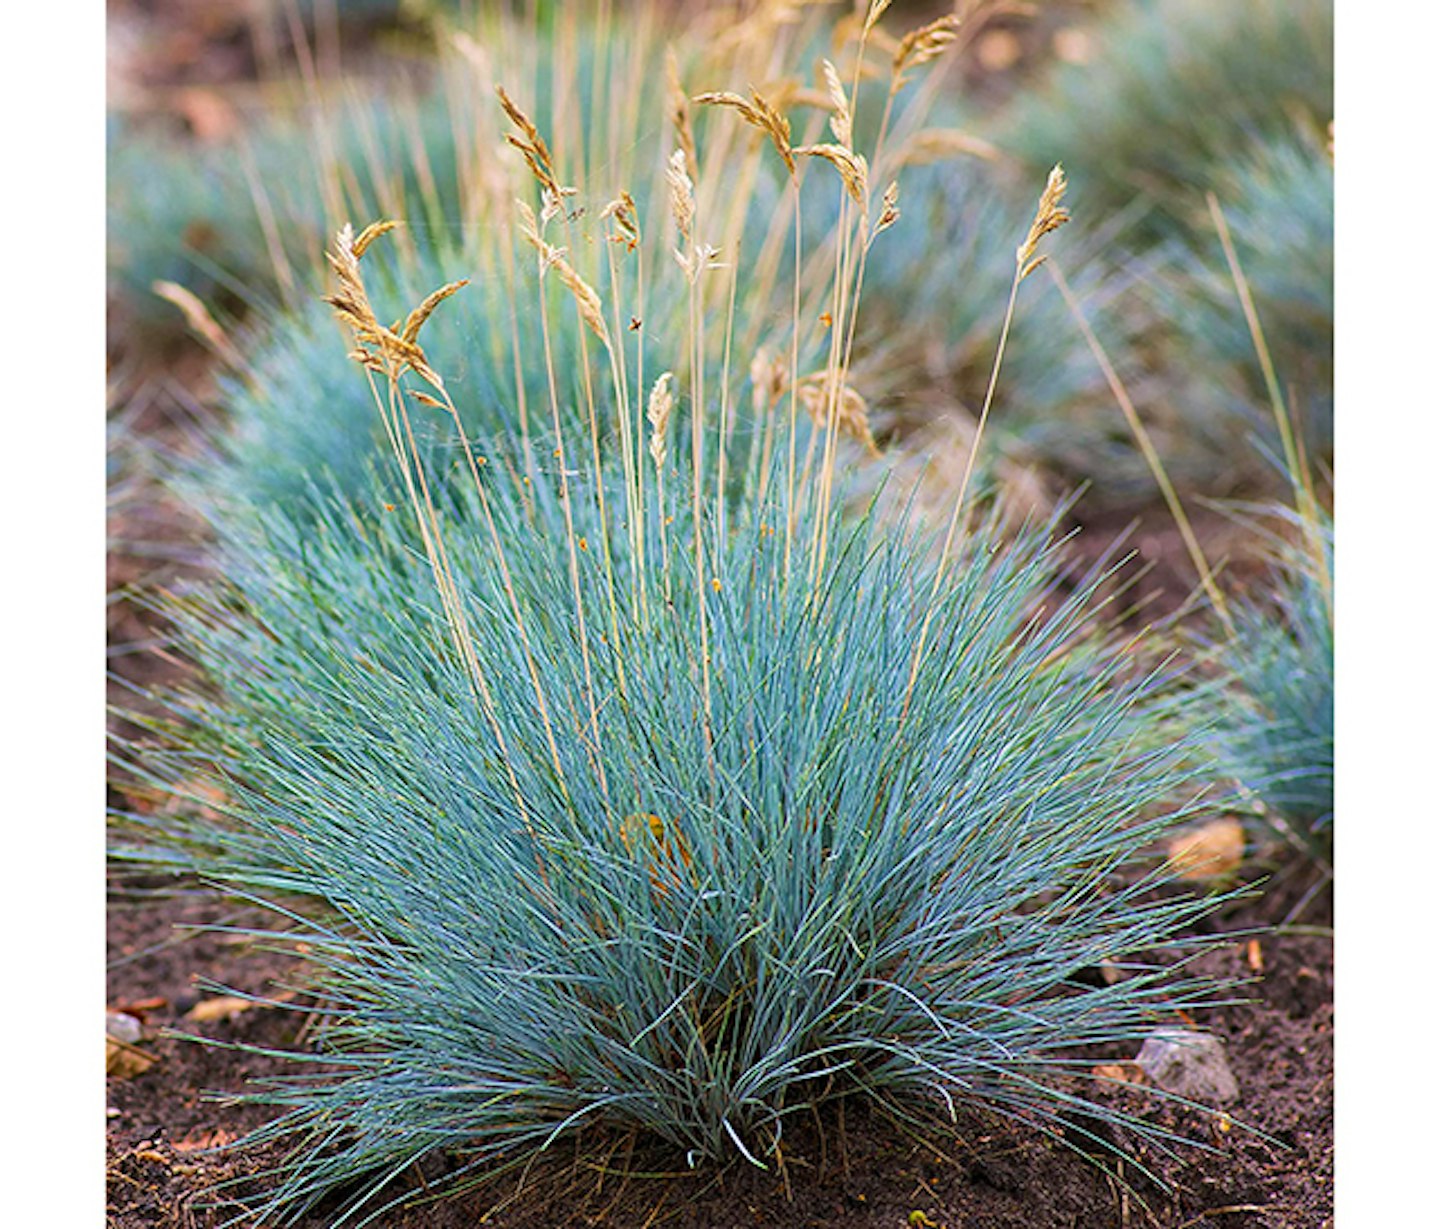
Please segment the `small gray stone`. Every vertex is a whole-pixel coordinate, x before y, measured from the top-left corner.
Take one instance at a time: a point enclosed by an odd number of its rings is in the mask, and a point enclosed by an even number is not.
[[[125,1013],[106,1010],[106,1035],[126,1044],[137,1044],[143,1037],[143,1027],[141,1021],[135,1017]]]
[[[1161,1029],[1154,1032],[1145,1040],[1136,1062],[1151,1080],[1162,1089],[1198,1103],[1213,1105],[1235,1100],[1239,1095],[1239,1087],[1228,1062],[1223,1043],[1212,1035],[1181,1029]]]

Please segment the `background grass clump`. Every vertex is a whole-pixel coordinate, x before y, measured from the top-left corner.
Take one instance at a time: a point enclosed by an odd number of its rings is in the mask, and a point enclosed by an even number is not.
[[[1332,859],[1334,794],[1334,692],[1333,527],[1326,518],[1308,520],[1291,513],[1280,518],[1299,541],[1279,540],[1269,589],[1235,611],[1233,633],[1218,642],[1218,655],[1230,686],[1217,727],[1220,763],[1261,803],[1268,821],[1324,868]]]

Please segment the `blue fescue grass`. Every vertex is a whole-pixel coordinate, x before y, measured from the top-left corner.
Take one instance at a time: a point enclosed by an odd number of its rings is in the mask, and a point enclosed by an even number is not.
[[[1275,363],[1281,375],[1306,448],[1312,457],[1327,461],[1333,446],[1334,166],[1328,152],[1314,139],[1294,133],[1255,145],[1234,160],[1213,184]],[[1205,385],[1188,391],[1192,417],[1212,416],[1226,422],[1247,422],[1261,445],[1253,454],[1278,453],[1281,447],[1265,404],[1266,391],[1255,349],[1214,224],[1202,209],[1196,211],[1193,242],[1168,244],[1166,263],[1150,289],[1157,312],[1175,333],[1175,362],[1187,357],[1206,371]]]
[[[1320,132],[1333,117],[1333,6],[1330,0],[1137,0],[1112,6],[1090,32],[1096,51],[1084,64],[1058,64],[1037,90],[1019,95],[1000,125],[1000,142],[1037,169],[1062,156],[1072,168],[1077,197],[1099,213],[1121,209],[1139,196],[1161,204],[1188,206],[1221,168],[1257,138],[1287,134],[1299,120]],[[1150,218],[1157,234],[1170,228],[1164,210]]]
[[[1259,800],[1269,821],[1322,867],[1329,868],[1333,848],[1334,770],[1334,528],[1323,514],[1313,522],[1283,511],[1274,514],[1296,531],[1297,541],[1278,540],[1277,557],[1267,590],[1236,610],[1234,632],[1219,641],[1216,651],[1229,685],[1217,727],[1218,756],[1222,767]]]
[[[287,1112],[259,1135],[296,1149],[273,1194],[277,1207],[360,1180],[351,1210],[371,1210],[383,1179],[438,1151],[463,1157],[461,1174],[518,1161],[586,1127],[638,1128],[696,1163],[769,1156],[792,1115],[845,1095],[870,1095],[922,1116],[970,1103],[1044,1126],[1082,1096],[1089,1045],[1129,1043],[1212,991],[1196,981],[1166,978],[1182,930],[1208,903],[1147,893],[1165,878],[1145,850],[1174,825],[1203,813],[1192,740],[1166,744],[1148,734],[1162,719],[1161,678],[1126,679],[1128,659],[1085,634],[1088,585],[1062,600],[1048,590],[1056,549],[1038,530],[1000,547],[990,525],[936,588],[934,552],[867,517],[844,527],[813,587],[786,581],[775,505],[748,514],[715,560],[719,588],[705,591],[713,666],[707,703],[695,657],[693,591],[666,576],[656,529],[646,581],[626,575],[619,608],[643,585],[650,619],[621,618],[619,638],[590,644],[588,677],[569,616],[563,527],[517,515],[505,529],[516,582],[542,682],[561,732],[553,759],[493,567],[478,553],[454,552],[475,626],[482,671],[498,681],[492,731],[447,643],[427,567],[398,518],[365,530],[338,514],[313,533],[271,516],[227,562],[228,586],[183,618],[185,641],[225,700],[180,706],[203,739],[150,768],[191,783],[201,761],[228,795],[231,824],[202,865],[221,885],[288,905],[286,942],[309,945],[329,1023],[322,1068],[254,1094]],[[608,587],[598,563],[582,575],[588,620],[608,627]],[[1104,958],[1132,970],[1122,983],[1096,988],[1075,977]]]
[[[790,311],[760,310],[783,370],[746,381],[745,294],[728,294],[729,276],[766,279],[766,262],[743,259],[746,198],[726,209],[727,172],[768,156],[735,121],[707,128],[709,149],[692,184],[683,147],[662,161],[673,223],[639,212],[640,226],[681,257],[652,263],[645,294],[605,228],[566,210],[557,170],[528,117],[506,102],[545,192],[507,236],[526,255],[497,322],[484,277],[432,293],[409,318],[391,305],[415,265],[388,285],[370,248],[395,239],[385,225],[342,230],[331,249],[335,306],[364,372],[320,373],[288,402],[285,375],[303,362],[279,352],[261,436],[288,439],[282,417],[355,386],[390,455],[342,477],[323,465],[331,430],[371,432],[344,419],[322,424],[300,463],[319,472],[271,491],[257,479],[288,452],[237,434],[208,489],[220,580],[169,610],[204,684],[174,695],[156,745],[122,754],[142,779],[181,798],[202,790],[223,823],[179,807],[129,819],[150,865],[191,871],[277,910],[277,940],[304,948],[321,1004],[322,1046],[252,1097],[283,1112],[250,1140],[287,1152],[256,1203],[283,1221],[327,1198],[334,1223],[374,1222],[399,1198],[391,1181],[420,1159],[450,1158],[450,1183],[483,1179],[588,1132],[637,1131],[692,1164],[770,1163],[793,1115],[857,1095],[923,1121],[979,1106],[1058,1135],[1071,1108],[1169,1146],[1167,1130],[1085,1093],[1097,1047],[1125,1047],[1216,992],[1184,971],[1189,928],[1215,904],[1169,891],[1170,868],[1153,852],[1173,827],[1208,813],[1203,733],[1174,736],[1173,689],[1090,623],[1098,576],[1061,591],[1052,524],[1007,539],[970,502],[973,448],[947,523],[907,529],[866,508],[865,407],[847,396],[849,311],[863,291],[863,254],[885,240],[879,185],[819,178],[818,189],[848,196],[829,244],[835,263]],[[543,401],[529,441],[464,363],[512,319],[524,321],[515,359]],[[1011,235],[1011,307],[1046,235],[1067,218],[1057,166],[1029,226]],[[652,357],[623,325],[660,307]],[[1104,960],[1127,975],[1097,986],[1081,974]],[[812,325],[810,302],[838,306],[829,334]],[[576,316],[573,348],[556,347],[564,316]]]

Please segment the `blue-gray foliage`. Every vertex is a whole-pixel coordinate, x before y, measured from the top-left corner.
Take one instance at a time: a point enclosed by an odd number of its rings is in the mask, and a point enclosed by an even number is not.
[[[1280,822],[1319,862],[1328,863],[1333,842],[1334,776],[1334,696],[1333,527],[1327,520],[1315,525],[1297,521],[1303,541],[1286,549],[1273,575],[1269,592],[1235,612],[1235,633],[1219,641],[1219,657],[1228,672],[1230,687],[1218,727],[1220,759],[1223,767],[1263,801],[1269,815]]]

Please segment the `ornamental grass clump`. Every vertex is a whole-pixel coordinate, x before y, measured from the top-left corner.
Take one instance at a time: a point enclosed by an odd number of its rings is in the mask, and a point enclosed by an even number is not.
[[[1158,207],[1146,223],[1156,237],[1169,235],[1217,173],[1257,139],[1291,135],[1298,125],[1320,134],[1333,117],[1333,3],[1329,0],[1143,0],[1110,6],[1087,33],[1093,49],[1081,63],[1058,63],[1038,89],[1020,94],[989,136],[1025,160],[1035,173],[1061,155],[1073,166],[1077,194],[1091,210],[1108,215],[1142,197]]]
[[[1098,576],[1061,590],[1053,524],[1002,537],[997,516],[977,517],[970,489],[1018,293],[1067,215],[1060,167],[1012,234],[1010,295],[974,441],[947,521],[896,528],[857,495],[876,445],[849,371],[865,265],[905,209],[902,188],[870,177],[882,151],[855,148],[856,70],[823,72],[834,141],[799,141],[769,95],[710,91],[697,101],[758,132],[793,184],[792,217],[801,217],[800,167],[840,203],[818,331],[798,288],[753,356],[738,340],[735,285],[754,268],[699,184],[716,181],[677,101],[674,145],[659,161],[668,216],[619,191],[593,221],[574,215],[565,158],[516,93],[497,97],[535,186],[515,207],[518,283],[530,297],[518,361],[543,375],[535,438],[467,427],[466,388],[429,340],[448,314],[464,322],[471,285],[454,275],[397,309],[369,277],[394,225],[343,226],[329,248],[332,305],[389,453],[393,506],[337,489],[293,516],[291,504],[215,500],[223,580],[171,609],[205,686],[175,694],[158,742],[126,756],[149,783],[181,797],[203,791],[221,822],[174,807],[131,818],[153,864],[190,869],[277,912],[275,940],[303,953],[321,1027],[317,1048],[291,1053],[297,1070],[248,1093],[282,1113],[249,1140],[281,1149],[254,1204],[283,1221],[321,1203],[333,1224],[374,1223],[414,1193],[404,1177],[418,1161],[447,1162],[427,1193],[485,1180],[557,1147],[632,1133],[689,1165],[776,1165],[790,1124],[832,1102],[861,1096],[922,1124],[977,1108],[1101,1148],[1109,1126],[1129,1123],[1147,1151],[1176,1141],[1137,1110],[1087,1095],[1094,1062],[1210,1000],[1215,987],[1184,972],[1188,927],[1214,903],[1170,892],[1161,838],[1207,811],[1199,734],[1173,738],[1169,678],[1145,672],[1091,623]],[[663,366],[629,336],[653,280],[675,287]],[[671,256],[641,276],[618,262],[626,235],[665,232]],[[438,466],[415,430],[426,415],[447,425],[449,453]],[[565,315],[577,321],[563,369],[553,340]],[[857,65],[883,3],[855,30]],[[1103,960],[1123,976],[1088,976]]]
[[[1269,827],[1327,871],[1332,860],[1334,795],[1334,680],[1333,527],[1324,513],[1311,520],[1283,511],[1276,514],[1292,540],[1279,537],[1271,580],[1264,594],[1234,610],[1234,630],[1214,647],[1229,686],[1217,725],[1218,757],[1223,768],[1246,788]]]

